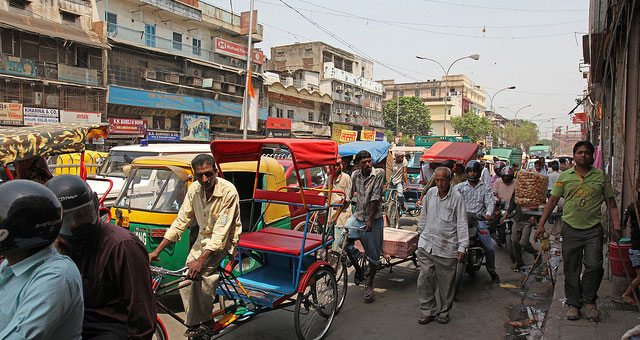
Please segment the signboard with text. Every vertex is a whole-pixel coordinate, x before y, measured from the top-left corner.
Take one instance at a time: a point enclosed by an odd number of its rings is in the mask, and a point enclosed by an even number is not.
[[[101,113],[89,112],[80,112],[64,110],[60,110],[60,122],[67,123],[71,123],[75,122],[80,123],[101,123]]]
[[[349,125],[333,123],[332,126],[332,137],[331,139],[339,143],[340,143],[341,131],[343,130],[347,130],[351,128]]]
[[[180,140],[180,132],[174,131],[154,131],[150,130],[148,131],[147,132],[147,140],[150,141],[154,141],[175,142],[179,142]]]
[[[55,123],[59,122],[59,113],[57,109],[35,108],[27,107],[23,107],[24,115],[24,125],[31,125],[31,126],[44,124],[51,123]]]
[[[376,132],[374,131],[361,130],[361,141],[375,141],[376,136]]]
[[[95,70],[70,66],[63,64],[58,64],[58,80],[97,86],[98,84],[98,79],[97,70]]]
[[[233,42],[216,37],[215,40],[215,52],[221,54],[227,55],[232,57],[241,59],[246,60],[247,56],[247,47]],[[264,61],[264,56],[262,51],[253,48],[252,55],[252,62],[256,64],[262,65]]]
[[[147,131],[147,120],[133,119],[113,118],[109,118],[109,124],[110,134],[126,134],[141,135],[145,135]]]
[[[241,34],[244,35],[248,35],[249,31],[249,26],[251,19],[251,12],[249,11],[244,11],[246,12],[241,12]],[[254,9],[253,13],[252,34],[257,34],[258,33],[257,28],[257,23],[258,11]]]
[[[357,140],[358,132],[359,131],[349,130],[342,130],[341,132],[340,141],[345,143],[348,142],[352,142]]]
[[[23,108],[22,104],[12,103],[0,103],[0,124],[7,125],[23,125]]]
[[[209,116],[190,114],[181,114],[181,134],[180,139],[190,141],[209,141],[210,118]]]
[[[21,58],[8,55],[0,55],[0,73],[8,74],[32,78],[35,78],[37,75],[37,71],[35,63],[33,60],[25,58]]]
[[[284,118],[268,117],[265,124],[266,132],[268,137],[291,137],[291,119]]]
[[[376,131],[375,134],[375,141],[383,141],[384,139],[384,133],[379,131]]]

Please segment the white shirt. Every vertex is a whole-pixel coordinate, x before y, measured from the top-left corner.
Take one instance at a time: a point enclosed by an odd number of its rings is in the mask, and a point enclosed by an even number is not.
[[[491,185],[491,177],[492,177],[488,168],[489,167],[484,167],[481,173],[481,181],[487,184],[487,185]]]
[[[435,170],[431,169],[430,165],[427,161],[422,167],[420,176],[420,180],[422,180],[429,181],[434,173]],[[424,174],[424,178],[422,177]]]
[[[425,201],[420,215],[417,229],[420,234],[418,245],[432,255],[448,258],[456,258],[456,252],[465,252],[469,244],[469,238],[466,214],[465,200],[457,190],[450,188],[449,192],[443,199],[439,196],[437,186],[428,190],[424,197]]]

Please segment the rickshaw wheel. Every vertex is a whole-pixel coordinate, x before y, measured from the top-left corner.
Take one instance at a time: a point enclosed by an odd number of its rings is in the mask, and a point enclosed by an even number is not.
[[[312,277],[308,282],[303,292],[298,293],[296,300],[294,318],[294,324],[297,336],[301,340],[318,340],[323,338],[326,334],[331,325],[336,312],[337,300],[337,286],[335,276],[332,271],[327,268],[320,268],[314,272]]]
[[[390,200],[388,203],[387,208],[385,212],[387,216],[388,224],[389,227],[398,229],[399,227],[399,209],[398,204],[396,200]]]
[[[347,289],[348,285],[348,276],[346,264],[346,258],[336,251],[330,250],[328,253],[327,260],[331,265],[334,269],[337,286],[337,300],[336,313],[338,313],[343,305],[346,298]]]
[[[165,328],[160,319],[158,319],[160,318],[156,319],[155,329],[152,338],[152,340],[167,340],[168,338]]]

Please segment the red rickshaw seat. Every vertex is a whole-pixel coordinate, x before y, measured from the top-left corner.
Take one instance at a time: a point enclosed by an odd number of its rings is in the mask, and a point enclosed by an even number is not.
[[[303,204],[302,195],[298,192],[274,191],[265,190],[257,189],[255,192],[254,199],[259,199],[279,202],[292,203]],[[310,205],[323,206],[325,205],[325,196],[319,195],[319,192],[315,191],[309,191],[305,190],[305,195],[306,203]]]
[[[253,249],[298,256],[302,247],[302,243],[304,232],[271,227],[267,227],[255,232],[241,234],[238,246],[240,247]],[[319,234],[307,233],[307,238],[305,244],[304,251],[306,252],[318,247],[322,244],[322,235]]]

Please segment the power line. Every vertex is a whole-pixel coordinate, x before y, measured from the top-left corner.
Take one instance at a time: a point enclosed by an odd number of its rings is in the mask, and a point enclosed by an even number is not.
[[[494,7],[473,5],[454,3],[444,1],[434,0],[422,0],[420,1],[427,2],[455,6],[473,8],[494,10],[507,11],[530,12],[585,12],[589,10],[577,9],[526,9],[510,8]]]

